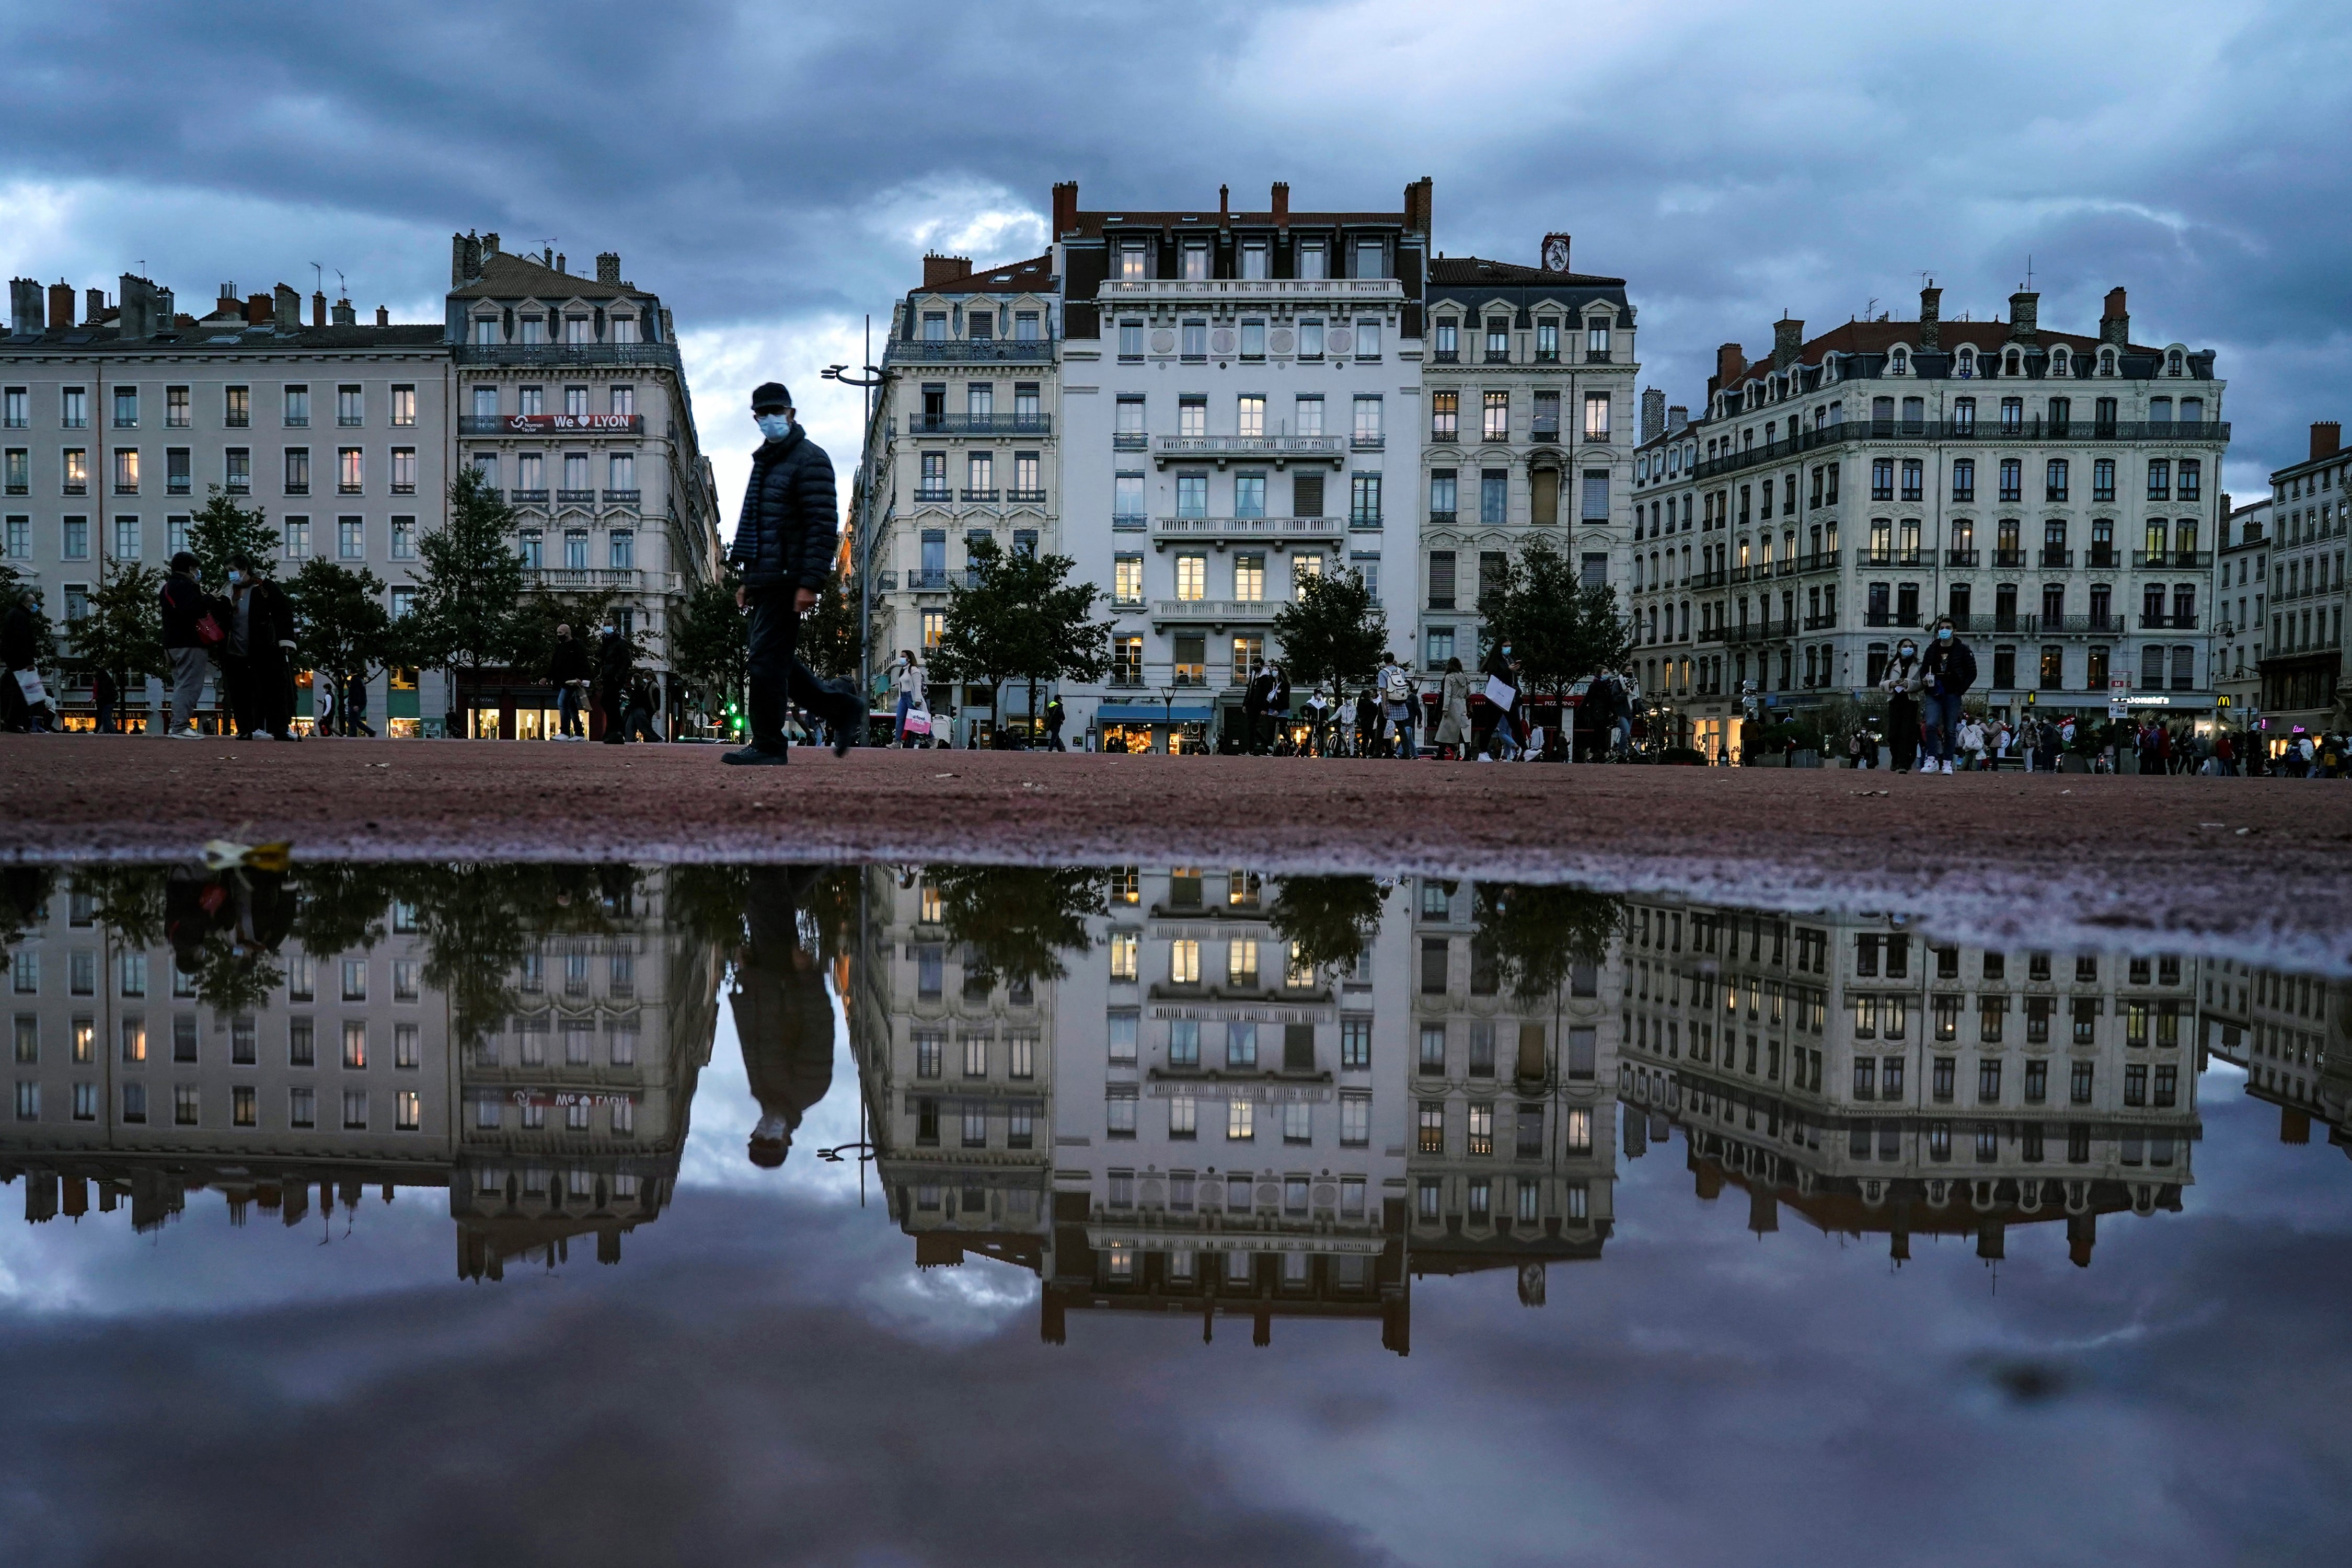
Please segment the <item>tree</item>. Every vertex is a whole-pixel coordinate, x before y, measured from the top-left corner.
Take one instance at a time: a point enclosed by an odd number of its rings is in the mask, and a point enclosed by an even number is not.
[[[1624,663],[1633,647],[1631,633],[1618,609],[1614,588],[1605,584],[1584,585],[1568,557],[1546,542],[1529,544],[1517,560],[1507,561],[1499,582],[1488,586],[1480,599],[1485,649],[1508,645],[1519,664],[1523,687],[1561,697],[1575,681]]]
[[[448,487],[447,521],[419,542],[425,571],[416,604],[421,660],[440,664],[454,677],[461,664],[476,685],[482,666],[506,663],[511,657],[524,582],[522,563],[510,537],[516,526],[514,512],[478,469],[464,467]],[[457,710],[468,710],[464,685],[455,689]]]
[[[1108,909],[1100,873],[1092,870],[1044,867],[934,867],[925,869],[925,883],[941,895],[941,921],[950,941],[965,944],[973,971],[1020,985],[1064,978],[1067,972],[1059,956],[1062,952],[1087,952],[1092,943],[1084,921]]]
[[[1277,610],[1272,626],[1294,686],[1308,689],[1328,684],[1337,700],[1350,682],[1370,685],[1387,653],[1389,639],[1384,612],[1359,571],[1347,570],[1307,577],[1301,583],[1298,600]]]
[[[164,575],[154,568],[109,559],[102,581],[90,594],[86,616],[70,627],[76,663],[112,676],[119,692],[128,692],[134,678],[164,677],[168,666],[162,642],[159,595]]]
[[[1284,877],[1266,915],[1276,933],[1296,950],[1296,962],[1300,968],[1336,973],[1351,971],[1381,920],[1385,895],[1380,883],[1368,874]]]
[[[261,575],[274,575],[282,536],[267,525],[263,509],[241,507],[234,498],[216,485],[209,487],[207,503],[189,521],[188,549],[198,558],[200,581],[214,593],[226,593],[228,561],[240,554],[250,557]]]
[[[625,596],[621,589],[604,589],[565,594],[540,592],[524,595],[516,611],[512,637],[512,659],[517,669],[536,674],[551,668],[555,645],[555,627],[567,625],[593,658],[599,645],[602,627],[608,623],[614,606]],[[644,630],[633,628],[629,641],[639,656],[647,653]]]
[[[1530,1000],[1549,995],[1565,982],[1575,964],[1601,964],[1622,914],[1622,900],[1615,896],[1566,885],[1481,883],[1475,890],[1476,940],[1494,959],[1517,998]]]
[[[985,682],[996,689],[996,713],[1002,721],[1001,686],[1009,679],[1027,681],[1030,715],[1037,714],[1036,691],[1039,682],[1057,679],[1098,679],[1106,664],[1110,627],[1089,617],[1100,592],[1090,583],[1070,584],[1064,582],[1075,563],[1066,556],[1000,552],[992,540],[981,539],[971,545],[970,582],[951,589],[940,641],[932,657],[934,671],[951,682]]]
[[[799,639],[800,654],[818,675],[856,679],[861,665],[858,590],[856,582],[837,573],[830,576],[815,605],[803,621]]]
[[[709,719],[722,719],[731,705],[740,714],[747,676],[748,626],[746,615],[734,601],[740,582],[730,570],[716,584],[698,584],[670,614],[668,659],[671,670],[688,689],[693,700]]]
[[[354,571],[319,557],[307,561],[287,589],[296,618],[298,650],[317,677],[323,674],[339,700],[347,682],[367,680],[373,669],[396,662],[395,626],[383,602],[385,584],[364,567]]]

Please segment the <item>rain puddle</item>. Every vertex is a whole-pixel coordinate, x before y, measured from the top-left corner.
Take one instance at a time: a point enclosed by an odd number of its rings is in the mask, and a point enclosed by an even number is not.
[[[611,1562],[645,1557],[817,1563],[1780,1562],[1822,1551],[1874,1562],[2321,1560],[2348,1479],[2341,1306],[2352,1279],[2352,986],[2195,952],[1985,950],[1896,914],[1805,916],[1537,885],[1183,867],[352,865],[9,869],[0,876],[12,1113],[0,1122],[1,1562]]]

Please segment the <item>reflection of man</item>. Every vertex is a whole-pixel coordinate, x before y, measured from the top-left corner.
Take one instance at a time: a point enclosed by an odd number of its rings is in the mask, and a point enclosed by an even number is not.
[[[783,1163],[794,1131],[807,1110],[822,1100],[830,1089],[834,1054],[834,1025],[819,959],[799,941],[797,903],[817,876],[813,868],[761,867],[751,869],[746,911],[749,940],[739,963],[731,1002],[748,1080],[762,1113],[750,1139],[750,1158],[755,1165],[772,1169]]]

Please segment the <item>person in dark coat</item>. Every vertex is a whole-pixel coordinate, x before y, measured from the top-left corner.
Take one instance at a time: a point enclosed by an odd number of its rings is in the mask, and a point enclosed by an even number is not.
[[[598,653],[600,700],[604,716],[604,742],[621,745],[626,739],[626,705],[634,669],[635,649],[631,640],[620,633],[617,625],[608,622],[604,628]]]
[[[35,670],[37,656],[38,590],[26,584],[0,618],[0,726],[13,731],[41,731],[48,729],[47,710],[36,710],[26,700],[16,678],[19,673]]]
[[[1920,661],[1925,694],[1925,720],[1934,748],[1930,764],[1921,771],[1951,773],[1954,770],[1952,758],[1961,718],[1961,700],[1979,673],[1971,648],[1958,637],[1952,619],[1948,616],[1937,620],[1928,647]]]
[[[754,457],[740,518],[728,557],[741,574],[737,604],[751,613],[748,656],[750,745],[723,755],[728,763],[781,765],[787,761],[785,717],[788,698],[831,721],[835,755],[845,755],[862,715],[862,700],[845,683],[823,681],[795,656],[801,616],[814,607],[828,579],[839,536],[835,476],[829,458],[796,422],[788,389],[772,381],[755,390],[751,405],[764,440]]]
[[[1244,749],[1253,754],[1261,753],[1265,748],[1265,712],[1276,683],[1272,675],[1262,663],[1257,666],[1244,689],[1243,700],[1244,730]]]
[[[93,681],[93,696],[96,711],[95,731],[100,733],[112,732],[116,727],[116,710],[120,696],[120,688],[111,672],[103,668],[95,671]]]
[[[586,647],[567,624],[557,626],[555,642],[551,659],[550,679],[557,688],[559,699],[559,740],[578,741],[585,739],[582,716],[583,696],[591,674]]]
[[[194,716],[213,661],[211,649],[199,628],[212,605],[198,579],[199,562],[192,552],[183,551],[172,557],[171,572],[159,591],[163,646],[172,672],[165,731],[174,738],[202,739]]]
[[[746,908],[748,942],[736,968],[730,1003],[749,1084],[761,1113],[748,1142],[751,1163],[764,1169],[782,1165],[806,1111],[824,1099],[831,1087],[834,1058],[834,1017],[820,959],[800,942],[798,906],[818,875],[814,868],[769,866],[751,868]]]
[[[1062,736],[1066,719],[1066,711],[1060,698],[1056,695],[1049,699],[1045,710],[1045,717],[1048,739],[1048,749],[1054,752],[1066,752],[1067,748]]]
[[[229,561],[231,632],[229,641],[233,707],[240,734],[247,739],[291,740],[290,657],[296,646],[293,612],[284,591],[249,556],[238,555]]]

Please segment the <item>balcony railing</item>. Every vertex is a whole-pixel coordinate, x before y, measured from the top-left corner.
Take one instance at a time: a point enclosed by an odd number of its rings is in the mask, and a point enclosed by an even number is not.
[[[2202,445],[2228,442],[2231,431],[2229,422],[2120,422],[2105,426],[2087,421],[2068,421],[2060,435],[2047,420],[2036,418],[2008,426],[1973,422],[1854,418],[1709,459],[1702,459],[1691,477],[1704,479],[1849,442],[1868,440],[1944,441],[2056,444],[2107,442],[2154,442]]]
[[[1607,364],[1612,363],[1612,351],[1606,349],[1588,349],[1584,353],[1584,363],[1588,364]]]
[[[1903,550],[1871,548],[1864,551],[1857,562],[1857,565],[1868,567],[1916,567],[1930,563],[1927,559],[1924,552],[1916,548]]]
[[[1149,519],[1142,515],[1114,515],[1111,526],[1115,531],[1143,531],[1149,527]]]
[[[635,507],[641,504],[641,491],[635,489],[608,489],[603,492],[603,502],[608,506]]]
[[[2212,552],[2209,551],[2137,551],[2132,552],[2132,563],[2135,568],[2187,570],[2208,569],[2212,565]]]
[[[1046,415],[929,415],[917,413],[908,416],[909,434],[958,436],[1045,435],[1051,434],[1051,416]]]
[[[1459,515],[1456,510],[1433,510],[1427,515],[1430,526],[1439,528],[1451,528],[1456,526]]]
[[[1377,434],[1357,434],[1350,437],[1350,447],[1352,450],[1361,452],[1384,450],[1384,437]]]
[[[2144,612],[2138,619],[2141,629],[2164,629],[2194,630],[2200,618],[2196,614],[2165,613],[2151,614]]]
[[[1139,431],[1118,431],[1113,434],[1113,449],[1139,451],[1148,449],[1149,437],[1147,433]]]
[[[992,504],[997,502],[1001,492],[996,488],[976,489],[966,488],[960,492],[961,501],[968,504]]]
[[[886,358],[890,363],[1048,363],[1054,359],[1055,346],[1052,342],[996,339],[929,341],[899,339],[891,341]]]
[[[1346,531],[1345,520],[1335,517],[1304,518],[1220,518],[1161,517],[1152,521],[1151,532],[1156,539],[1212,541],[1225,538],[1250,540],[1273,540],[1335,538]]]
[[[944,504],[953,501],[952,490],[945,489],[934,489],[918,488],[913,493],[912,499],[914,502],[927,504]]]
[[[1507,364],[1510,363],[1511,357],[1509,349],[1488,346],[1484,352],[1483,363],[1489,364]]]
[[[574,505],[592,505],[595,503],[597,492],[593,489],[558,489],[554,494],[557,504]]]
[[[1804,629],[1809,632],[1832,629],[1836,626],[1837,616],[1833,614],[1808,615],[1803,623]]]
[[[1994,551],[1992,564],[1996,567],[2022,567],[2025,563],[2025,555],[2021,548],[1999,548]]]
[[[1460,363],[1459,349],[1440,349],[1433,351],[1432,362],[1435,363],[1452,364]]]
[[[2073,565],[2074,552],[2065,547],[2044,545],[2039,552],[2038,565],[2042,568],[2069,568]]]
[[[654,366],[678,369],[679,358],[676,344],[666,342],[583,344],[480,344],[467,342],[453,345],[453,357],[458,364],[530,366]]]
[[[548,503],[550,492],[544,488],[526,489],[520,488],[508,491],[508,500],[514,504],[532,504],[544,505]]]
[[[1282,600],[1163,599],[1152,601],[1151,616],[1156,621],[1202,621],[1217,622],[1271,620],[1286,602]]]
[[[1378,531],[1383,528],[1383,515],[1377,511],[1352,510],[1349,519],[1349,530]]]
[[[561,567],[527,568],[526,574],[531,584],[541,588],[572,591],[593,589],[637,590],[646,574],[632,569],[607,569]]]
[[[1979,563],[1979,552],[1973,547],[1955,547],[1946,550],[1946,564],[1954,567],[1974,567]]]
[[[1152,448],[1157,461],[1214,461],[1220,468],[1232,461],[1271,462],[1278,466],[1293,461],[1328,462],[1337,466],[1344,461],[1344,443],[1340,437],[1289,436],[1262,437],[1155,437]]]
[[[1530,434],[1530,441],[1535,444],[1557,445],[1560,440],[1560,433],[1558,425],[1538,422],[1532,425]]]
[[[2122,567],[2122,560],[2118,552],[2111,545],[2095,544],[2087,549],[2084,564],[2089,569],[2115,569]]]
[[[1046,499],[1046,491],[1042,489],[1007,489],[1004,492],[1004,499],[1007,504],[1043,504]]]

